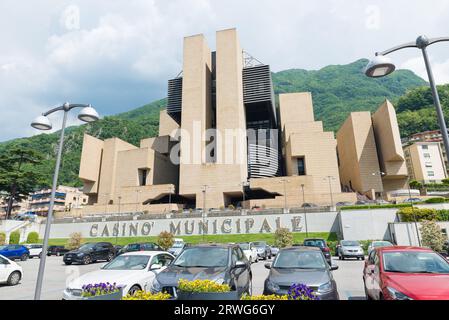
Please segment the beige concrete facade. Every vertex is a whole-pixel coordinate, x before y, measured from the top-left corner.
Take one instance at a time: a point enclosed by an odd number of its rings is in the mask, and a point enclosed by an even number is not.
[[[438,142],[417,142],[404,148],[405,157],[409,176],[411,180],[415,180],[424,183],[440,183],[442,180],[447,178],[447,171],[444,163],[444,159],[440,145]]]
[[[378,196],[387,196],[392,191],[405,188],[407,180],[407,174],[404,155],[402,149],[398,125],[394,108],[389,101],[385,101],[372,116],[370,112],[352,112],[337,133],[337,145],[341,183],[346,190],[353,190],[372,199]]]

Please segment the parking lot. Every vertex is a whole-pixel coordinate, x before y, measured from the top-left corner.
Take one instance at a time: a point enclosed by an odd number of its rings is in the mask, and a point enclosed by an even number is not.
[[[51,300],[58,300],[62,298],[62,293],[67,282],[77,277],[82,274],[99,269],[104,263],[100,262],[85,266],[76,265],[66,266],[63,262],[61,257],[52,257],[47,257],[47,262],[44,282],[42,294],[42,299]],[[345,300],[359,300],[365,298],[362,279],[363,261],[349,260],[341,261],[333,257],[333,263],[339,266],[339,269],[333,272],[338,288],[340,299]],[[19,285],[11,287],[0,285],[0,300],[14,300],[33,299],[38,267],[39,265],[39,259],[35,258],[22,262],[17,262],[23,267],[24,277]],[[253,294],[262,294],[264,281],[268,274],[269,270],[264,267],[265,261],[260,261],[252,265],[253,279]]]

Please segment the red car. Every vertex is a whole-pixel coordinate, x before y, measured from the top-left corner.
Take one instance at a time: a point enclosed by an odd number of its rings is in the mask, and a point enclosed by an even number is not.
[[[439,254],[427,248],[413,247],[394,246],[392,247],[380,247],[373,250],[366,261],[363,273],[363,279],[367,300],[449,300],[449,262]]]

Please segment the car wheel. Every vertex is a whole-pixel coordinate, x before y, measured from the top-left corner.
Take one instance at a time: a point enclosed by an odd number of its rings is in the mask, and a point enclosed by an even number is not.
[[[83,264],[86,265],[90,264],[92,261],[91,257],[87,255],[87,256],[84,257],[82,261]]]
[[[129,289],[128,294],[128,295],[132,295],[131,296],[135,294],[136,292],[141,291],[141,289],[139,285],[134,285]]]
[[[21,261],[26,261],[27,260],[29,256],[27,254],[23,254],[20,258]]]
[[[373,300],[369,295],[367,291],[366,286],[364,286],[364,288],[366,300]]]
[[[66,265],[71,265],[73,263],[71,262],[65,262]]]
[[[20,272],[16,271],[12,273],[11,273],[9,277],[8,278],[7,283],[9,286],[13,286],[17,285],[20,281],[21,280],[21,276]]]
[[[114,258],[114,254],[113,253],[109,253],[107,257],[107,259],[108,263],[110,261]]]

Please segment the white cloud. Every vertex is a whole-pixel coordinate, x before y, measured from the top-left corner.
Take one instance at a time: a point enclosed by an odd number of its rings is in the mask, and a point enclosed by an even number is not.
[[[431,6],[425,1],[396,0],[361,0],[345,1],[343,5],[341,0],[312,1],[298,0],[133,0],[125,1],[103,0],[92,1],[86,0],[42,0],[31,8],[28,1],[2,0],[0,4],[0,38],[3,42],[0,57],[0,107],[6,117],[0,117],[0,141],[35,133],[28,125],[34,116],[66,100],[71,102],[92,103],[102,115],[118,113],[165,96],[167,79],[175,76],[182,69],[182,40],[184,36],[200,33],[205,33],[211,48],[215,47],[215,30],[237,27],[244,50],[271,66],[274,71],[290,68],[316,69],[327,65],[348,63],[400,43],[412,40],[422,33],[432,36],[444,35],[448,31],[449,3],[444,0],[433,0]],[[440,83],[449,82],[449,62],[446,50],[432,52],[435,75]],[[394,56],[399,66],[410,68],[420,75],[425,75],[415,54],[403,53]],[[53,120],[57,128],[58,118]]]
[[[431,66],[434,76],[436,84],[444,84],[449,83],[449,59],[442,61],[436,61],[431,56],[430,58]],[[424,61],[422,56],[417,56],[419,57],[412,58],[402,63],[400,66],[401,69],[407,69],[411,70],[424,79],[428,82],[428,77]]]

